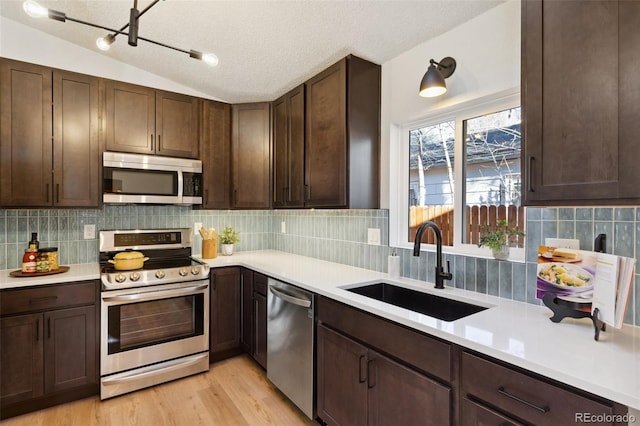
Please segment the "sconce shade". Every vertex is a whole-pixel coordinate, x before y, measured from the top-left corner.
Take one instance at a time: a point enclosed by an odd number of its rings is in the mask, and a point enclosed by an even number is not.
[[[435,97],[444,94],[447,90],[445,80],[447,78],[455,72],[456,63],[454,59],[447,56],[438,63],[432,59],[430,61],[430,65],[428,68],[421,81],[419,95],[423,97]]]

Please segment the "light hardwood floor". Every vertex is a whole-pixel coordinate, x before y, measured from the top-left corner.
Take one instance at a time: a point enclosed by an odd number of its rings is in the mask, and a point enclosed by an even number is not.
[[[99,425],[119,426],[130,425],[142,426],[147,425],[159,426],[170,425],[184,426],[211,425],[318,425],[309,419],[269,382],[264,371],[246,355],[213,364],[208,372],[102,401],[96,396],[5,420],[0,423],[4,426],[43,426],[76,425],[80,426]]]

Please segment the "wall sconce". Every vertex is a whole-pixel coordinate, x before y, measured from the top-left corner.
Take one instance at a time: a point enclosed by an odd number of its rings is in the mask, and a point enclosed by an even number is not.
[[[445,82],[445,79],[451,76],[455,70],[456,66],[456,60],[450,57],[445,57],[439,63],[430,58],[430,65],[423,77],[420,86],[419,96],[424,97],[435,97],[444,94],[447,90]]]

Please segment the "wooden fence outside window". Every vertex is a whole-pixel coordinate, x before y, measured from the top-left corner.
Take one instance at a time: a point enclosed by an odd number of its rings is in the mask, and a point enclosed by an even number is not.
[[[497,206],[477,205],[471,206],[467,205],[465,211],[464,242],[470,244],[478,244],[483,225],[488,225],[490,230],[494,230],[498,220],[506,220],[509,227],[515,227],[524,232],[524,206],[502,205]],[[409,212],[409,231],[410,241],[414,241],[417,228],[426,221],[434,221],[442,231],[443,245],[453,246],[454,220],[454,210],[452,205],[439,205],[437,206],[411,206]],[[426,232],[423,236],[423,243],[435,244],[435,237],[433,232]],[[524,247],[524,237],[519,237],[511,243],[511,247]]]

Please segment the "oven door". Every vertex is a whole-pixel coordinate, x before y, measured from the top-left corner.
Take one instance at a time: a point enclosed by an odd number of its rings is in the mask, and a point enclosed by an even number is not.
[[[101,295],[101,375],[103,376],[159,362],[208,351],[209,345],[209,280],[201,280],[189,282],[113,291],[103,291]]]

